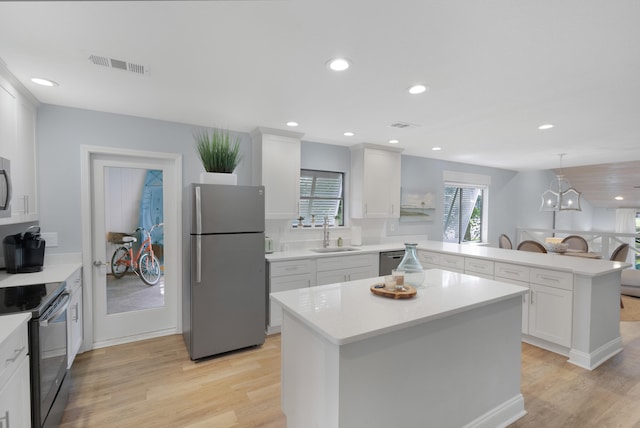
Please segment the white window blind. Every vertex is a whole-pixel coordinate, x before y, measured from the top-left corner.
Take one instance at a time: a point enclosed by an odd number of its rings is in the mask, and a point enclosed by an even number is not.
[[[319,226],[323,224],[325,216],[326,216],[330,225],[343,225],[344,199],[344,182],[343,173],[336,172],[302,169],[300,176],[300,192],[299,211],[303,226]],[[299,226],[299,218],[293,222],[293,226]]]
[[[486,186],[481,185],[477,186],[455,183],[445,183],[444,194],[444,211],[443,240],[446,242],[454,242],[458,243],[469,242],[483,242],[483,235],[484,203],[486,190]]]

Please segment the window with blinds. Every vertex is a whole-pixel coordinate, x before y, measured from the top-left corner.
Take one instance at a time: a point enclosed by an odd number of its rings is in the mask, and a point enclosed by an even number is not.
[[[486,186],[476,186],[458,185],[450,183],[445,183],[444,194],[444,216],[443,239],[446,242],[453,242],[457,243],[470,242],[483,242],[483,230],[484,208],[483,202],[485,198]]]
[[[322,226],[325,216],[326,216],[330,225],[340,226],[344,225],[344,173],[336,172],[302,169],[300,175],[300,192],[299,211],[302,221],[300,224],[300,219],[293,220],[293,225],[297,227],[301,226],[307,227],[318,226]]]

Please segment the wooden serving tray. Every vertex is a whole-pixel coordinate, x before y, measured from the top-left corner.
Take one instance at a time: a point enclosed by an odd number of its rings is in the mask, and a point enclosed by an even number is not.
[[[372,293],[381,296],[394,299],[406,299],[411,298],[417,294],[417,290],[413,286],[407,285],[403,286],[408,290],[404,291],[389,290],[391,289],[384,288],[384,284],[377,283],[371,286],[370,289]]]

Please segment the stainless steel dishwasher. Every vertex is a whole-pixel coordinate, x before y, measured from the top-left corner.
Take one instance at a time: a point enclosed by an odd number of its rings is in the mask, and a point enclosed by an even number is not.
[[[397,251],[380,252],[379,259],[379,276],[391,275],[393,269],[397,267],[401,261],[405,253],[404,249]]]

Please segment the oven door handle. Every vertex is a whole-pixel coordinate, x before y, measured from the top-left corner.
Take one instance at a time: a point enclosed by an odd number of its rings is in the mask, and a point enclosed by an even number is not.
[[[58,304],[47,311],[45,313],[39,322],[40,326],[44,327],[48,326],[51,321],[55,319],[63,312],[67,310],[69,304],[70,298],[68,293],[64,293],[60,299]]]

